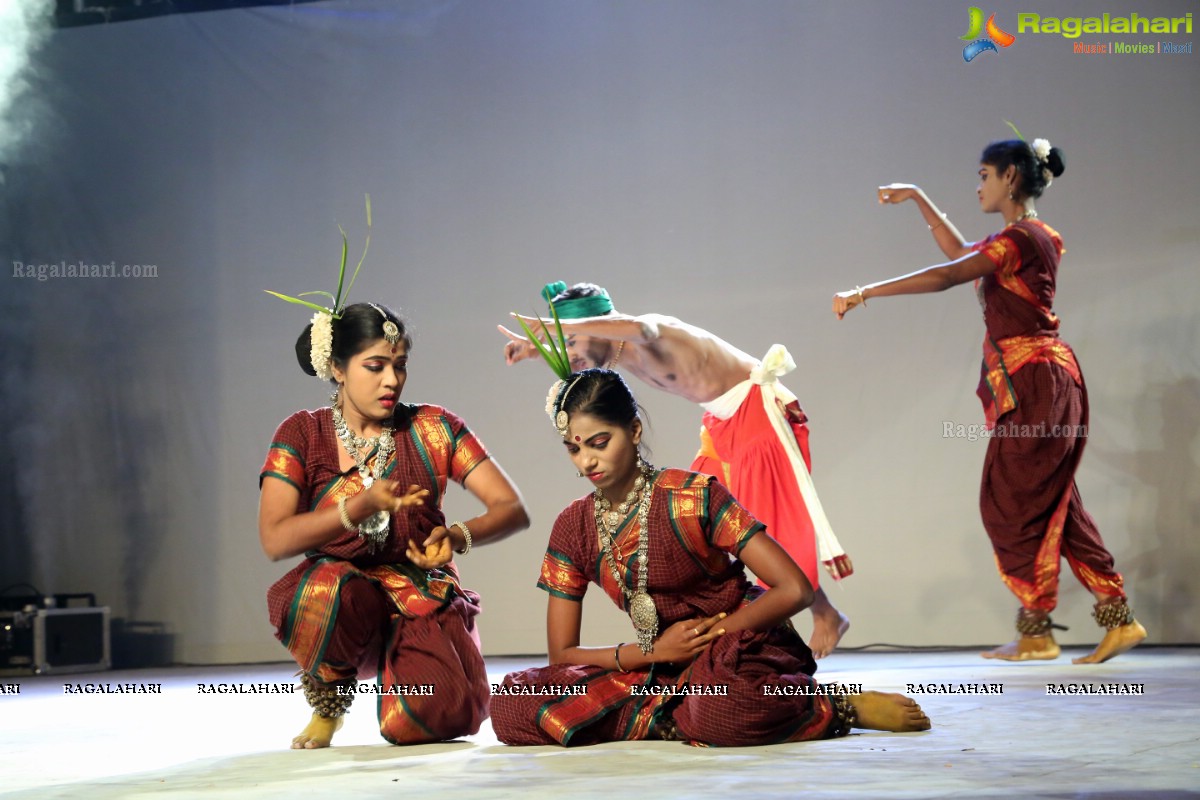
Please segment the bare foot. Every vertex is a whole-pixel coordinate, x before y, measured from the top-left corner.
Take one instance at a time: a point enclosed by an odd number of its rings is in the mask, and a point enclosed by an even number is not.
[[[1147,637],[1147,633],[1143,626],[1135,620],[1129,623],[1107,631],[1102,640],[1089,655],[1073,659],[1074,664],[1083,664],[1102,663],[1133,648]]]
[[[850,619],[837,610],[828,599],[823,589],[818,588],[811,609],[813,616],[813,632],[809,644],[815,659],[821,659],[829,655],[836,647],[850,626]]]
[[[1061,651],[1051,634],[1047,634],[1040,636],[1020,636],[1017,640],[980,654],[983,658],[1011,661],[1040,660],[1052,660],[1058,657]]]
[[[916,702],[903,694],[868,691],[860,694],[850,695],[848,699],[858,713],[855,727],[867,729],[897,732],[907,732],[929,730],[932,723]]]
[[[291,745],[291,749],[313,749],[329,747],[334,733],[340,729],[344,723],[343,717],[323,717],[313,713],[309,723],[299,735],[293,738]]]

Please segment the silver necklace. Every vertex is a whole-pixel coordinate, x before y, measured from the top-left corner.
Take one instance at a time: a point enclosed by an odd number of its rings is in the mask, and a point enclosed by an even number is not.
[[[611,511],[611,505],[601,489],[596,488],[594,505],[600,548],[604,553],[613,577],[628,602],[628,612],[637,634],[639,648],[644,655],[653,652],[653,641],[658,631],[659,623],[656,605],[647,591],[649,522],[648,517],[653,489],[654,473],[653,467],[643,464],[642,472],[636,479],[634,488],[615,512]],[[636,566],[638,573],[636,590],[632,591],[627,587],[619,572],[615,554],[616,546],[615,541],[618,524],[627,514],[635,498],[639,499],[637,519],[639,527]]]
[[[628,515],[629,511],[639,499],[646,480],[644,473],[639,473],[635,480],[633,487],[626,497],[618,506],[616,510],[611,510],[611,503],[604,495],[602,489],[596,488],[596,494],[597,500],[603,508],[608,528],[615,530],[621,521]]]
[[[377,479],[382,478],[388,460],[394,449],[393,428],[390,423],[385,423],[379,436],[368,438],[355,435],[349,428],[336,402],[331,406],[336,434],[347,452],[355,461],[365,490],[370,488]],[[390,528],[390,513],[384,509],[374,513],[358,525],[358,536],[366,542],[370,553],[376,552],[387,539]],[[369,448],[376,449],[376,455],[373,475],[367,465],[363,451]]]

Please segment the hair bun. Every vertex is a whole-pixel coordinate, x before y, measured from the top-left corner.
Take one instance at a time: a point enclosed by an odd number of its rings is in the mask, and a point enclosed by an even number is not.
[[[1046,160],[1046,165],[1052,175],[1056,178],[1062,175],[1065,170],[1065,159],[1061,149],[1057,147],[1051,147]]]
[[[302,332],[296,342],[295,351],[297,359],[302,370],[309,376],[316,377],[316,371],[312,365],[311,346],[311,339],[312,323],[309,323]]]

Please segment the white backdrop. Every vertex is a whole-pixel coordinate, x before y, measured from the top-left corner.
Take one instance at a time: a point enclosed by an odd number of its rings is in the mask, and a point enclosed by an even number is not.
[[[324,405],[328,390],[299,371],[291,351],[306,314],[261,292],[332,289],[342,222],[355,255],[364,235],[362,194],[372,193],[375,228],[369,257],[352,299],[383,301],[406,312],[417,338],[404,399],[442,403],[463,416],[521,487],[535,522],[530,530],[461,561],[465,582],[484,595],[483,640],[488,654],[544,653],[543,596],[533,585],[555,513],[584,491],[541,410],[550,373],[539,365],[504,366],[496,326],[511,311],[536,311],[543,282],[592,280],[610,288],[619,311],[669,313],[708,328],[755,355],[782,341],[800,366],[787,381],[811,417],[815,483],[858,572],[830,596],[854,621],[845,643],[972,644],[1006,641],[1017,604],[1000,583],[976,510],[984,442],[942,437],[944,425],[982,422],[974,391],[982,326],[972,291],[877,302],[839,324],[828,309],[833,291],[937,262],[939,254],[914,207],[879,208],[874,187],[888,181],[918,181],[971,239],[991,233],[1001,220],[979,214],[974,192],[978,153],[989,140],[1008,137],[1005,119],[1064,148],[1068,167],[1038,206],[1067,242],[1057,307],[1091,388],[1092,432],[1079,483],[1154,642],[1200,642],[1194,575],[1200,573],[1200,372],[1197,365],[1199,56],[1080,56],[1062,36],[1019,34],[1012,47],[963,62],[966,7],[960,3],[642,0],[348,0],[299,6],[196,14],[52,32],[33,59],[30,93],[8,115],[35,132],[3,159],[5,242],[21,264],[73,262],[155,265],[157,278],[44,280],[3,276],[3,585],[28,580],[46,591],[93,591],[124,620],[163,623],[174,637],[173,658],[186,662],[285,660],[265,618],[265,588],[290,566],[263,557],[256,536],[257,474],[275,425],[296,408]],[[635,384],[651,419],[650,440],[657,463],[686,466],[695,452],[698,408]],[[1086,595],[1065,570],[1060,613],[1069,644],[1096,641]],[[628,621],[592,596],[584,641],[628,639]],[[1092,2],[1047,2],[1061,16],[1130,11]],[[1135,9],[1144,16],[1182,16],[1194,3],[1146,0]],[[476,513],[471,497],[458,490],[448,499],[448,518]],[[996,20],[1016,34],[1015,9],[1003,7]]]

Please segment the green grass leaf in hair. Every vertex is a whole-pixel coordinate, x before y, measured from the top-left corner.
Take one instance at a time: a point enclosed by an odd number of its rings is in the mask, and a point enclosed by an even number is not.
[[[304,306],[323,313],[330,313],[330,309],[298,298],[285,295],[269,290],[264,290],[265,292],[290,303]]]
[[[549,304],[555,325],[557,338],[562,350],[564,358],[567,358],[566,351],[566,343],[564,334],[559,316],[553,303]],[[547,335],[549,338],[549,331],[546,330]],[[544,322],[542,327],[545,328]]]
[[[552,338],[549,330],[543,320],[539,317],[539,322],[546,336],[547,341],[558,357],[562,374],[559,376],[564,378],[573,373],[570,364],[570,359],[567,349],[564,333],[562,329],[561,321],[552,302],[550,308],[556,329],[557,342]]]
[[[365,198],[367,222],[367,232],[364,244],[364,250],[357,264],[349,285],[346,290],[347,299],[352,289],[360,269],[365,260],[368,251],[371,237],[372,217],[370,195],[366,193]],[[345,256],[343,252],[343,269]]]
[[[339,271],[339,275],[334,305],[335,313],[340,313],[341,308],[343,284],[347,258],[348,246],[347,236],[340,223],[338,226],[342,241],[341,253]]]
[[[517,317],[518,321],[530,340],[556,376],[565,380],[571,373],[569,357],[566,352],[565,339],[562,338],[561,325],[558,329],[560,337],[561,349],[555,342],[544,322],[539,319],[539,323],[548,340],[544,344],[521,317]]]
[[[333,306],[327,308],[304,300],[268,290],[264,291],[283,300],[329,314],[335,319],[341,319],[342,312],[369,249],[372,215],[370,196],[366,194],[367,235],[362,255],[357,264],[348,286],[344,282],[348,253],[348,238],[344,229],[340,224],[338,227],[342,240],[338,279],[336,293],[317,291],[300,293],[300,297],[317,295],[329,298]]]
[[[530,341],[555,374],[561,377],[561,366],[556,352],[554,352],[536,336],[524,320],[518,317],[518,321]]]
[[[1020,141],[1025,141],[1025,138],[1017,128],[1014,123],[1008,120],[1003,121],[1010,127]]]

